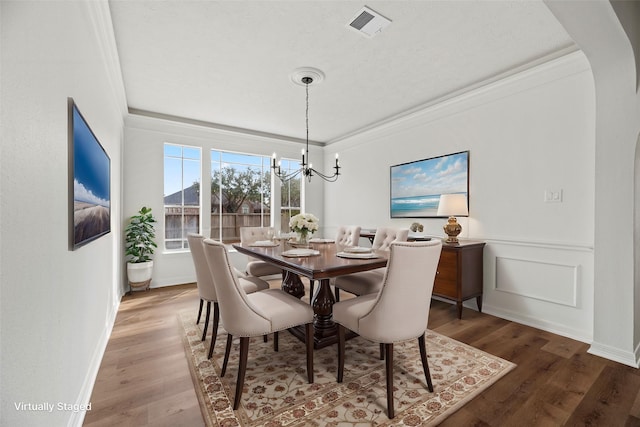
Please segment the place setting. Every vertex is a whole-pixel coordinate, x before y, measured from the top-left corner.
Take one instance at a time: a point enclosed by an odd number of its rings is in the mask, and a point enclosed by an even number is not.
[[[354,246],[352,247],[346,247],[336,254],[336,256],[344,258],[362,259],[366,259],[377,258],[380,256],[374,252],[372,248],[366,247]]]
[[[251,247],[275,247],[280,245],[276,242],[272,240],[258,240],[248,245]]]
[[[320,255],[320,251],[313,249],[309,248],[305,248],[299,247],[301,248],[295,248],[282,252],[282,256],[287,257],[304,257],[315,256]]]

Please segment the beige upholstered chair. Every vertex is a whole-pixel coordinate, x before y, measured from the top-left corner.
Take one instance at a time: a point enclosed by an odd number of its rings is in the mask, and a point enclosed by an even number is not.
[[[336,300],[339,301],[339,291],[343,290],[356,295],[363,295],[369,293],[374,293],[379,290],[386,268],[382,268],[338,277],[335,281],[335,290]],[[407,241],[409,229],[383,228],[379,228],[376,232],[372,246],[373,250],[388,250],[390,246],[393,242],[403,242]]]
[[[357,246],[359,242],[360,236],[361,227],[352,225],[353,226],[339,226],[335,240],[335,244],[341,246]],[[309,299],[310,305],[313,302],[314,284],[315,281],[312,278],[310,281],[310,292]]]
[[[243,389],[248,355],[248,350],[250,337],[274,333],[274,349],[277,349],[277,335],[278,331],[305,324],[306,334],[307,377],[309,383],[313,383],[313,318],[314,314],[312,308],[298,299],[279,289],[269,289],[264,291],[247,294],[240,285],[239,280],[233,273],[232,268],[229,263],[227,252],[224,245],[208,238],[204,243],[204,250],[220,304],[220,308],[223,324],[228,333],[227,341],[221,376],[225,374],[232,342],[233,336],[240,337],[240,356],[234,403],[234,409],[238,408]]]
[[[199,324],[200,321],[203,308],[204,301],[201,297],[199,301],[199,306],[198,315],[196,320],[196,324]],[[234,272],[236,273],[237,277],[246,277],[247,275],[236,268],[234,266]],[[188,234],[192,234],[195,236],[200,236],[201,240],[204,238],[200,235],[196,233],[190,233]]]
[[[386,363],[387,413],[389,418],[394,418],[393,385],[393,343],[418,338],[423,368],[429,391],[434,391],[429,370],[425,346],[425,332],[427,327],[431,296],[442,245],[440,240],[423,242],[399,242],[391,244],[389,262],[378,293],[364,295],[336,303],[333,307],[333,319],[338,325],[338,365],[337,382],[343,382],[345,351],[345,330],[349,329],[364,338],[384,345],[384,356]]]
[[[335,240],[336,245],[349,246],[357,246],[359,242],[360,236],[361,226],[339,226]]]
[[[274,227],[240,227],[240,236],[242,245],[249,245],[257,241],[266,240],[270,240],[274,234]],[[278,274],[282,275],[282,269],[272,264],[263,261],[255,260],[247,263],[246,272],[251,276],[260,277]]]
[[[202,341],[205,340],[208,327],[212,301],[214,305],[213,322],[212,338],[209,350],[208,357],[211,358],[216,340],[219,321],[219,309],[218,300],[212,276],[208,266],[204,251],[203,236],[196,234],[187,234],[190,249],[196,272],[197,287],[200,298],[200,305],[197,323],[199,323],[203,301],[207,302],[205,321],[203,330]],[[254,277],[238,277],[239,285],[248,293],[269,289],[268,283],[261,279]]]

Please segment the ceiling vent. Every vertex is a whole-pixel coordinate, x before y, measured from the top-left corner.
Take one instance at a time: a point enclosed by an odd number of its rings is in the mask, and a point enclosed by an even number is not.
[[[365,6],[361,9],[349,23],[348,26],[354,30],[367,37],[370,38],[378,34],[392,22],[388,19],[369,8]]]

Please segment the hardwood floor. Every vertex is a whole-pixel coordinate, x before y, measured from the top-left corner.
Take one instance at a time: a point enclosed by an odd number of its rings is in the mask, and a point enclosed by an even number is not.
[[[455,305],[433,300],[428,328],[518,364],[517,368],[443,422],[441,426],[640,426],[640,371],[587,353],[588,345],[583,343],[464,308],[462,321],[458,319]],[[181,342],[181,330],[176,314],[184,309],[197,311],[198,297],[195,285],[184,285],[134,293],[124,297],[98,375],[91,399],[92,410],[86,413],[85,426],[202,426],[203,422]]]

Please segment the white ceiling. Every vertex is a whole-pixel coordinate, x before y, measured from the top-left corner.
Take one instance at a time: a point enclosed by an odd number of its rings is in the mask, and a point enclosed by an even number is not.
[[[291,82],[290,74],[299,67],[315,67],[325,72],[325,81],[310,87],[309,138],[324,144],[333,142],[381,122],[540,63],[577,49],[574,43],[543,2],[538,0],[498,1],[305,1],[239,1],[110,0],[110,6],[129,110],[133,112],[164,115],[295,138],[305,137],[305,88]],[[346,25],[364,5],[389,18],[392,24],[374,38],[365,38]]]

